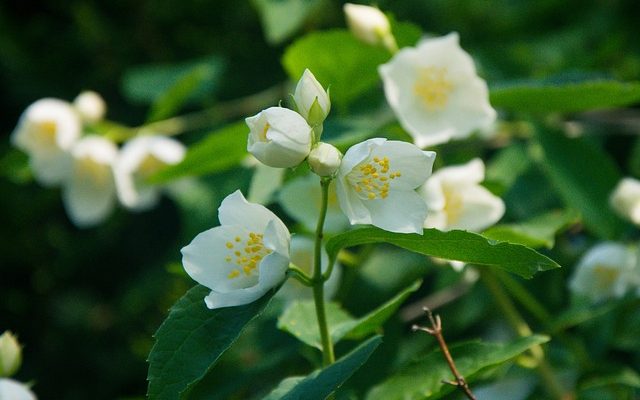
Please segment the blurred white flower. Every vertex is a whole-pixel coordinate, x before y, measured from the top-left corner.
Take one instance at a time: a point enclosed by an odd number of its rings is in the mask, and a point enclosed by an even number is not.
[[[409,143],[398,141],[391,141],[381,138],[374,138],[352,146],[345,154],[338,173],[337,193],[341,208],[352,224],[371,224],[387,231],[403,233],[422,233],[424,220],[427,214],[427,206],[415,189],[422,185],[430,175],[435,157],[435,152],[423,151]]]
[[[594,303],[609,299],[622,297],[638,283],[638,272],[636,268],[638,261],[638,255],[637,250],[623,244],[614,242],[603,242],[591,248],[581,259],[577,265],[569,282],[570,291],[589,299]]]
[[[174,139],[162,136],[145,136],[137,137],[126,143],[122,148],[117,162],[114,169],[115,173],[118,197],[121,203],[127,208],[140,211],[151,208],[158,202],[160,195],[160,187],[148,184],[146,180],[154,174],[169,165],[175,165],[182,161],[186,151],[183,144]]]
[[[377,8],[369,6],[347,3],[343,7],[347,24],[353,35],[360,40],[366,43],[373,45],[383,44],[390,50],[396,50],[395,40],[391,33],[390,23],[384,13]]]
[[[65,208],[71,221],[78,227],[90,227],[102,222],[114,209],[116,201],[116,188],[113,169],[118,157],[118,149],[114,143],[102,137],[93,135],[84,137],[74,145],[71,151],[71,163],[70,172],[67,178],[63,183],[62,197]]]
[[[259,162],[252,156],[249,156],[256,161],[255,165],[250,166],[254,169],[249,188],[247,198],[248,201],[265,205],[274,201],[274,195],[282,185],[282,184],[286,170],[281,168],[273,168]]]
[[[467,138],[474,130],[488,127],[496,118],[496,113],[489,103],[487,84],[477,76],[473,61],[469,54],[460,48],[458,34],[452,33],[447,36],[422,40],[415,48],[409,47],[403,48],[387,63],[380,66],[379,71],[383,81],[386,98],[402,126],[413,137],[415,144],[422,148],[447,142],[452,139]]]
[[[298,112],[311,126],[315,126],[321,124],[330,112],[331,105],[329,95],[311,72],[306,68],[303,74],[297,84],[293,97]]]
[[[190,244],[182,249],[184,268],[189,275],[199,283],[211,289],[211,293],[204,300],[209,309],[247,304],[256,300],[285,279],[289,263],[290,234],[287,228],[277,216],[263,206],[247,202],[240,191],[236,191],[224,199],[219,209],[219,218],[221,225],[208,230],[197,235]]]
[[[310,276],[313,276],[314,252],[314,240],[309,237],[297,235],[292,237],[291,244],[290,261]],[[278,292],[277,296],[288,301],[307,299],[313,298],[313,293],[311,288],[304,285],[296,279],[288,279]],[[336,264],[329,279],[325,282],[324,289],[324,296],[325,300],[331,300],[335,295],[339,285],[342,271],[340,264]],[[321,269],[324,273],[328,266],[328,255],[322,247],[321,258]]]
[[[342,153],[337,148],[330,144],[322,142],[320,142],[312,149],[308,157],[308,162],[310,167],[313,172],[322,177],[331,176],[335,174],[339,167],[342,159]]]
[[[69,103],[58,99],[46,98],[37,101],[29,106],[23,113],[16,127],[11,136],[11,140],[14,145],[28,154],[30,158],[30,165],[37,181],[43,185],[48,186],[59,184],[67,175],[69,171],[69,150],[81,135],[82,127],[79,115]]]
[[[504,201],[479,184],[484,180],[485,169],[482,160],[475,159],[463,165],[446,167],[436,171],[418,191],[426,203],[428,208],[427,218],[424,222],[424,228],[435,228],[441,230],[447,230],[458,229],[479,232],[496,223],[504,215],[505,209]]]
[[[285,212],[291,217],[302,224],[307,230],[311,232],[315,231],[321,205],[321,192],[320,181],[318,177],[312,174],[292,179],[286,183],[279,193],[278,200]],[[336,193],[336,185],[333,180],[329,185],[328,200],[328,206],[325,220],[324,231],[334,233],[340,232],[349,227],[349,222],[341,210]]]
[[[629,177],[625,177],[619,181],[611,195],[610,200],[611,207],[621,216],[629,220],[636,225],[640,225],[640,181]]]
[[[307,156],[311,148],[312,136],[312,129],[301,115],[291,110],[280,107],[270,107],[254,116],[246,118],[246,123],[250,129],[247,150],[263,163],[272,167],[283,168],[294,167],[300,164]]]
[[[73,105],[85,122],[92,123],[102,120],[106,114],[106,104],[103,98],[97,93],[93,91],[83,91],[74,99]]]
[[[36,397],[32,391],[25,385],[19,382],[12,379],[4,378],[0,378],[0,400],[36,400]]]
[[[16,338],[10,331],[5,331],[0,337],[0,377],[8,377],[14,374],[20,367],[22,360],[21,347]]]

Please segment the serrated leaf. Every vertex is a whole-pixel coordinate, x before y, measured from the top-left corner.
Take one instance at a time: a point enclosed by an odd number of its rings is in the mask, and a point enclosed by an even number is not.
[[[622,82],[611,80],[588,80],[581,82],[561,82],[557,83],[545,82],[536,82],[524,83],[492,89],[490,93],[491,104],[495,107],[515,112],[532,113],[570,113],[597,109],[627,106],[640,102],[640,82]]]
[[[408,296],[420,287],[421,281],[417,281],[397,295],[385,303],[361,318],[354,318],[335,303],[326,303],[326,311],[330,336],[334,345],[343,338],[354,339],[359,339],[376,331],[400,306]],[[320,334],[318,329],[314,301],[297,301],[291,304],[280,317],[278,321],[278,328],[288,332],[306,344],[310,346],[322,349]]]
[[[537,272],[561,267],[556,262],[530,248],[521,245],[502,242],[497,243],[478,234],[457,230],[442,232],[435,229],[425,229],[423,235],[394,233],[375,228],[362,228],[334,236],[325,245],[331,261],[335,259],[339,250],[343,248],[370,243],[388,243],[418,253],[445,259],[462,261],[467,263],[497,267],[525,278],[531,278]]]
[[[563,200],[568,208],[576,209],[582,216],[584,224],[594,233],[603,238],[615,238],[625,227],[620,219],[611,209],[609,205],[609,197],[621,175],[615,163],[605,151],[584,138],[568,138],[560,132],[538,128],[535,134],[541,149],[538,162]]]
[[[555,243],[555,236],[570,226],[579,221],[579,215],[574,211],[569,210],[565,211],[554,211],[541,215],[520,223],[496,225],[484,231],[482,235],[491,239],[524,245],[533,248],[545,247],[551,249]]]
[[[332,104],[343,110],[360,95],[376,86],[379,82],[377,66],[387,61],[389,57],[388,53],[381,48],[367,45],[358,41],[349,31],[342,29],[336,29],[308,34],[295,42],[286,49],[282,62],[285,69],[292,80],[297,81],[307,67],[324,87],[330,86]]]
[[[453,380],[452,374],[440,350],[436,350],[425,357],[414,362],[403,368],[384,382],[374,387],[368,394],[366,398],[371,400],[378,399],[393,400],[434,399],[439,398],[455,389],[454,387],[442,382]],[[467,382],[473,382],[475,375],[488,368],[496,366],[514,358],[533,346],[547,342],[550,338],[540,335],[534,335],[525,338],[521,338],[507,344],[478,342],[449,346],[457,369]]]
[[[186,176],[198,176],[220,172],[237,165],[247,156],[246,146],[249,130],[244,122],[238,122],[226,126],[211,133],[202,140],[189,148],[184,159],[181,163],[166,168],[151,177],[149,181],[153,183],[162,183]]]
[[[171,309],[167,318],[155,334],[155,343],[149,355],[148,388],[147,396],[152,399],[180,399],[213,367],[218,359],[233,343],[247,324],[264,310],[272,296],[273,292],[252,303],[242,306],[222,308],[211,310],[205,306],[204,298],[211,291],[203,286],[197,285],[186,293]]]
[[[322,0],[252,0],[259,14],[265,36],[268,43],[273,44],[278,44],[289,38],[299,30],[305,22],[322,3]]]
[[[326,368],[316,371],[304,378],[297,377],[287,378],[281,382],[277,388],[264,398],[264,400],[323,400],[342,385],[351,375],[365,363],[382,341],[381,336],[375,336],[360,345],[348,354]]]

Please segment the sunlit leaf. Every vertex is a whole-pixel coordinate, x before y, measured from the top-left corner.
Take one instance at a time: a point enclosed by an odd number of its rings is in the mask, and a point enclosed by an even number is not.
[[[322,4],[323,0],[252,0],[260,16],[265,36],[268,42],[272,44],[278,44],[289,38],[299,30],[305,22],[318,8]]]

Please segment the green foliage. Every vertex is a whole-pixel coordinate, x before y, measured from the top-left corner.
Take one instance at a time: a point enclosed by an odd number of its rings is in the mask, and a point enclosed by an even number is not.
[[[456,231],[442,232],[435,229],[425,229],[423,235],[413,234],[402,234],[387,232],[377,228],[363,228],[336,235],[327,242],[326,248],[330,258],[334,259],[340,249],[363,244],[386,242],[418,253],[446,259],[462,261],[467,263],[497,267],[529,279],[537,272],[561,267],[557,263],[545,256],[525,246],[503,242],[497,243],[478,234],[464,231]]]
[[[496,225],[484,231],[483,236],[492,239],[505,242],[521,244],[533,248],[545,247],[551,249],[555,243],[555,236],[575,223],[579,221],[579,215],[573,211],[552,211],[541,215],[537,216],[521,223],[505,224]]]
[[[324,0],[253,0],[253,4],[259,13],[261,20],[265,37],[270,44],[278,44],[286,40],[299,30],[304,23],[322,4]]]
[[[359,96],[378,85],[379,81],[377,66],[387,61],[389,57],[388,53],[381,48],[369,46],[356,40],[349,31],[336,29],[327,31],[311,33],[296,41],[286,49],[282,62],[285,69],[291,79],[297,81],[306,68],[310,69],[321,84],[325,87],[330,87],[332,105],[343,111]]]
[[[248,322],[262,312],[271,298],[269,294],[257,301],[243,306],[222,308],[211,310],[204,305],[204,298],[211,291],[202,286],[197,285],[186,293],[171,309],[168,317],[155,334],[156,341],[149,355],[149,370],[148,377],[149,385],[147,395],[154,399],[183,399],[196,383],[213,367],[220,356],[231,346]]]
[[[453,380],[449,367],[440,351],[436,350],[425,357],[416,360],[393,375],[389,379],[373,388],[367,395],[367,399],[386,399],[390,400],[401,399],[437,399],[454,390],[454,387],[443,382]],[[540,335],[536,335],[528,337],[521,338],[509,343],[491,343],[475,342],[453,346],[449,346],[457,368],[466,381],[472,383],[477,374],[486,369],[506,362],[518,356],[533,346],[547,342],[550,338]]]
[[[549,177],[551,182],[564,201],[567,207],[575,209],[581,213],[584,224],[595,234],[602,238],[612,238],[622,231],[623,225],[618,216],[613,213],[609,206],[609,197],[615,185],[622,176],[611,157],[599,147],[585,138],[568,138],[560,132],[540,128],[536,130],[536,137],[541,149],[536,155],[541,166]]]
[[[640,82],[622,82],[610,80],[589,80],[581,82],[562,82],[556,83],[536,82],[493,88],[490,94],[490,100],[493,106],[513,112],[528,113],[571,113],[595,109],[610,108],[632,105],[640,101]]]
[[[419,288],[422,281],[418,281],[382,305],[361,318],[353,318],[336,303],[327,303],[326,310],[330,335],[334,344],[338,343],[342,338],[357,339],[364,337],[378,330],[387,319],[391,317],[409,295]],[[278,320],[278,327],[290,333],[303,342],[310,346],[322,349],[320,335],[318,329],[314,301],[296,301],[290,305]]]
[[[361,367],[380,344],[382,340],[381,336],[375,336],[360,345],[348,354],[331,365],[323,369],[316,371],[304,378],[299,377],[287,378],[272,392],[264,399],[273,400],[279,399],[286,400],[302,399],[315,400],[322,400],[326,398],[352,375],[357,369]]]

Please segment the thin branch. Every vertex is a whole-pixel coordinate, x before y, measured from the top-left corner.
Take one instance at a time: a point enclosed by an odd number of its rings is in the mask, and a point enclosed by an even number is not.
[[[464,378],[459,372],[456,367],[442,333],[442,327],[441,320],[439,315],[434,316],[429,308],[424,307],[423,310],[426,312],[431,324],[431,328],[421,327],[417,325],[413,325],[412,329],[415,331],[423,331],[435,337],[438,342],[442,352],[449,367],[455,378],[455,381],[441,381],[444,383],[450,384],[459,388],[466,396],[469,400],[476,400],[476,398],[473,394]]]

